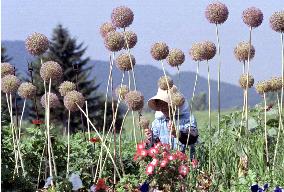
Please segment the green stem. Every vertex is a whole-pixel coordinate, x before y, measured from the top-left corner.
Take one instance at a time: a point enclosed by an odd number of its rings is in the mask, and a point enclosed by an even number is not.
[[[267,131],[267,124],[266,126],[267,119],[267,115],[266,111],[267,107],[266,98],[266,93],[264,93],[264,105],[265,105],[264,109],[264,113],[265,117],[264,120],[265,136],[265,143],[266,159],[266,165],[268,169],[269,167],[269,157],[268,146]]]
[[[219,35],[218,24],[216,24],[216,29],[217,45],[217,51],[219,60],[218,65],[218,89],[217,87],[218,93],[218,135],[220,132],[220,116],[221,112],[220,110],[221,106],[220,93],[220,85],[221,63],[220,45],[220,40]]]
[[[210,81],[210,72],[209,63],[207,59],[207,69],[208,75],[207,73],[208,77],[207,75],[208,83],[208,110],[209,126],[209,139],[210,137],[209,142],[210,142],[209,145],[209,175],[211,172],[211,147],[212,149],[211,134],[212,130],[211,129],[211,96]]]
[[[69,175],[69,171],[70,155],[70,113],[71,113],[69,109],[68,111],[68,116],[67,131],[67,166],[66,177],[67,179]]]

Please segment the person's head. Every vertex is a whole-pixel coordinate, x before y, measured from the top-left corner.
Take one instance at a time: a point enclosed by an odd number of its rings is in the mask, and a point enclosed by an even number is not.
[[[166,102],[162,100],[156,99],[154,101],[156,107],[156,111],[161,111],[165,116],[169,116],[169,104]]]

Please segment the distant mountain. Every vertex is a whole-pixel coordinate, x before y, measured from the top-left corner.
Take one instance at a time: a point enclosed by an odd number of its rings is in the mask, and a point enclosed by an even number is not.
[[[156,67],[149,65],[142,65],[136,64],[135,69],[136,81],[138,90],[142,91],[144,95],[146,100],[152,97],[156,93],[157,89],[157,81],[159,77],[163,75],[163,71]],[[23,74],[27,71],[27,60],[32,60],[33,58],[29,56],[25,49],[23,41],[3,41],[2,44],[6,47],[8,55],[14,59],[10,62],[15,65],[19,72]],[[242,89],[237,86],[228,83],[222,82],[221,85],[221,108],[227,108],[238,107],[242,106],[243,98],[243,94]],[[96,81],[100,84],[99,90],[102,92],[106,92],[107,81],[109,70],[109,62],[101,61],[91,60],[89,64],[94,66],[92,74],[96,77]],[[195,79],[195,73],[186,71],[188,72],[180,72],[180,88],[182,92],[187,98],[191,97]],[[217,108],[217,81],[211,80],[211,86],[212,108],[215,109]],[[207,83],[207,79],[203,77],[199,77],[199,80],[197,85],[196,94],[199,92],[208,92]],[[122,73],[114,66],[113,77],[113,81],[114,89],[119,85],[122,77]],[[261,101],[260,96],[256,93],[254,89],[251,89],[249,95],[249,101],[250,105],[254,105]],[[126,71],[124,80],[124,84],[128,84],[128,74]],[[177,74],[172,77],[175,83],[178,84],[178,78]]]

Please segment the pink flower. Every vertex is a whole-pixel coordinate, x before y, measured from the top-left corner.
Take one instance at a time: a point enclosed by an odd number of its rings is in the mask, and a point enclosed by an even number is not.
[[[137,152],[138,157],[139,156],[146,157],[148,153],[147,150],[143,149],[139,150]]]
[[[138,158],[138,154],[135,154],[133,159],[135,162]]]
[[[163,144],[163,149],[166,150],[170,150],[170,145],[168,144]]]
[[[158,149],[163,145],[159,142],[155,144],[154,143],[154,148]]]
[[[142,143],[137,144],[137,150],[145,149],[145,143],[142,142]]]
[[[168,165],[168,160],[167,159],[163,159],[160,164],[161,169],[162,168],[166,167],[167,163]]]
[[[177,151],[174,155],[176,159],[178,159],[182,161],[187,160],[187,158],[186,154],[183,153],[179,151]]]
[[[193,159],[191,163],[192,167],[193,168],[199,167],[198,166],[199,163],[197,159]]]
[[[148,152],[149,154],[149,156],[153,157],[157,154],[158,154],[159,151],[157,151],[159,150],[153,147],[151,148],[150,148]]]
[[[168,157],[168,152],[163,152],[162,155],[164,159]]]
[[[168,155],[167,159],[168,157],[168,160],[172,161],[176,159],[175,158],[174,155]]]
[[[155,167],[151,164],[149,164],[146,168],[146,174],[149,175],[153,174],[154,169]]]
[[[178,169],[178,170],[180,174],[180,175],[185,176],[187,175],[189,171],[189,167],[184,165],[181,165]]]
[[[153,158],[152,162],[150,164],[154,166],[157,166],[159,161],[157,158]]]

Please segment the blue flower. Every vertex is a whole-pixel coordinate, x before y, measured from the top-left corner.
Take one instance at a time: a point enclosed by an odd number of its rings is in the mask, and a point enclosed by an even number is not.
[[[263,187],[263,189],[264,191],[268,189],[269,188],[269,184],[267,182]]]
[[[280,188],[278,185],[274,190],[274,192],[283,192],[283,188]]]
[[[258,184],[254,184],[256,185],[252,185],[251,188],[250,186],[251,192],[258,192],[259,188]]]
[[[141,185],[140,190],[142,192],[148,192],[149,190],[149,183],[145,182]]]

